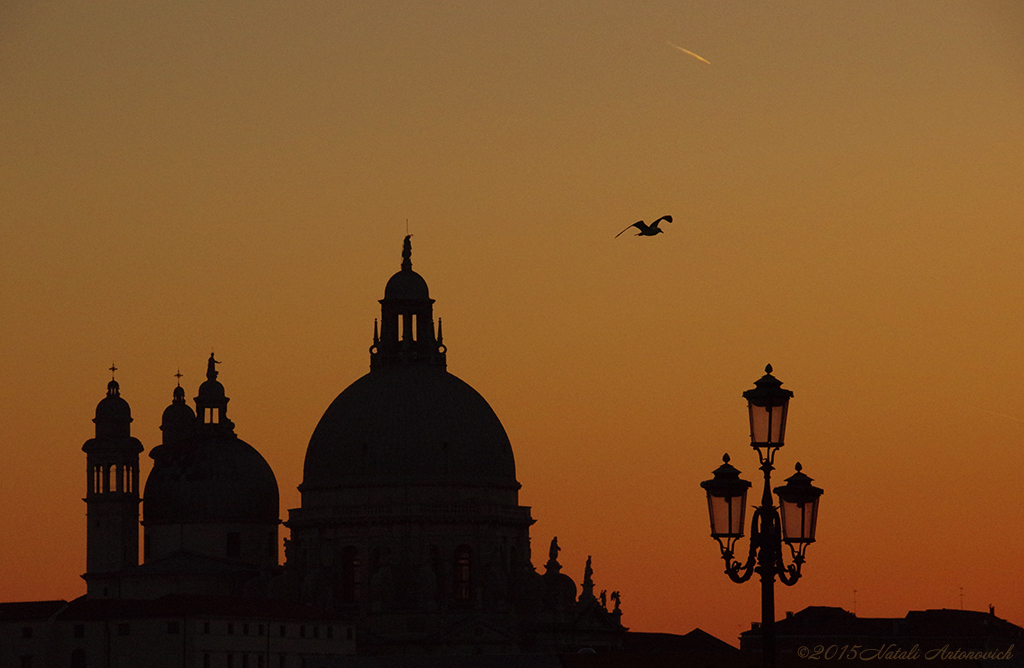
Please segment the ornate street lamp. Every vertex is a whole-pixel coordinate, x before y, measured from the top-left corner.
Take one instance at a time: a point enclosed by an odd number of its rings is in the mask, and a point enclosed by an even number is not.
[[[802,561],[806,546],[814,542],[819,498],[824,493],[822,489],[811,485],[812,479],[803,473],[799,461],[795,466],[796,473],[787,479],[784,486],[776,487],[774,491],[780,500],[781,520],[783,539],[794,551],[794,560]]]
[[[812,479],[802,473],[800,464],[796,464],[796,473],[786,480],[786,484],[775,489],[780,501],[779,508],[774,505],[770,478],[776,452],[783,446],[789,401],[794,392],[780,388],[782,383],[771,374],[773,368],[768,365],[764,376],[755,382],[755,388],[742,393],[748,404],[752,446],[758,453],[764,484],[760,506],[755,507],[751,523],[750,546],[747,561],[742,564],[734,558],[734,546],[743,535],[744,513],[747,490],[752,484],[739,478],[739,471],[729,463],[729,456],[725,455],[721,466],[715,470],[713,479],[700,483],[707,493],[712,537],[719,543],[727,574],[734,582],[741,583],[750,579],[755,572],[760,575],[762,590],[762,613],[761,632],[763,665],[768,668],[774,667],[774,587],[775,577],[790,587],[799,580],[807,546],[814,541],[819,499],[824,490],[810,484]],[[782,555],[782,542],[791,546],[792,564],[784,565]]]
[[[714,471],[714,478],[700,484],[706,490],[712,531],[712,536],[722,544],[722,538],[726,539],[726,545],[730,545],[743,536],[747,492],[752,483],[739,478],[739,471],[729,463],[729,454],[724,454],[722,465]]]

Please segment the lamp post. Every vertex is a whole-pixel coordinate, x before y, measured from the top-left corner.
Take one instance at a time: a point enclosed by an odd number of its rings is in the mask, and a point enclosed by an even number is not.
[[[746,562],[742,564],[733,557],[736,544],[743,535],[747,491],[752,484],[740,478],[738,470],[730,464],[728,454],[724,455],[722,465],[714,471],[712,479],[700,483],[707,493],[712,537],[719,543],[727,574],[734,582],[741,583],[750,579],[755,572],[760,575],[762,591],[762,613],[761,632],[763,665],[768,668],[774,667],[775,652],[774,623],[774,589],[775,577],[790,587],[799,580],[807,546],[814,541],[819,499],[824,491],[813,485],[798,462],[794,474],[786,479],[786,484],[773,489],[780,501],[778,509],[774,504],[770,479],[776,452],[783,446],[789,401],[794,393],[781,388],[782,383],[771,374],[772,366],[768,365],[764,376],[755,382],[755,388],[742,393],[748,404],[752,448],[758,453],[764,484],[760,505],[755,506],[750,529],[750,546]],[[787,567],[783,563],[782,542],[790,547],[792,561]]]

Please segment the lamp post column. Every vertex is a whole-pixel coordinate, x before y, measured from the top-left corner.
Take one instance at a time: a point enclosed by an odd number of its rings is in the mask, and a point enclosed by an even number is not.
[[[758,569],[761,580],[761,639],[763,664],[764,668],[774,668],[775,658],[775,644],[774,629],[775,613],[774,590],[776,572],[780,555],[776,548],[779,544],[777,511],[774,507],[770,484],[770,473],[773,468],[770,462],[765,461],[761,468],[764,473],[764,490],[761,503],[759,531],[752,532],[752,540],[758,540]]]

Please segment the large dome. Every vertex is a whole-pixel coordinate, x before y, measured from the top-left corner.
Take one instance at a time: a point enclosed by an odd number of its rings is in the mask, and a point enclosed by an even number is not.
[[[499,419],[483,397],[466,383],[443,369],[429,366],[397,366],[372,371],[356,381],[340,394],[326,411],[312,435],[305,459],[303,491],[365,485],[384,486],[434,485],[481,486],[518,489],[513,453],[508,437]]]

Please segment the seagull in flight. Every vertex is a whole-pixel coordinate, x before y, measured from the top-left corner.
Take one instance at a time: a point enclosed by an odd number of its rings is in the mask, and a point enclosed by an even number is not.
[[[632,227],[636,227],[639,231],[636,236],[654,236],[665,231],[659,228],[660,221],[665,221],[669,223],[673,222],[672,216],[666,215],[656,220],[649,225],[641,220],[629,226],[615,236],[617,237]]]

